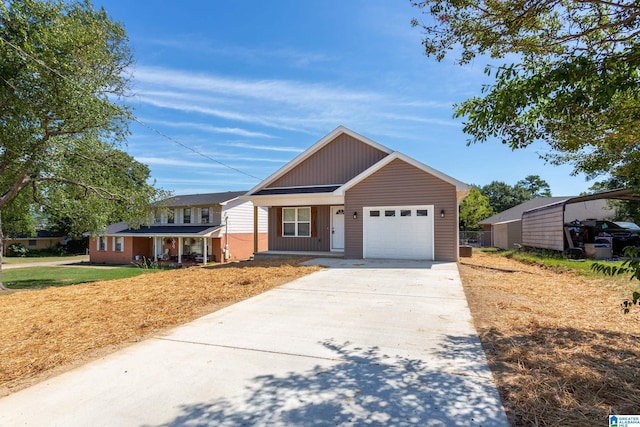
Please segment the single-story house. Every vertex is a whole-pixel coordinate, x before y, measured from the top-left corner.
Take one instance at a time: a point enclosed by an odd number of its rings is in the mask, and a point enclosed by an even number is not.
[[[515,206],[479,222],[483,226],[485,246],[495,247],[502,249],[512,249],[517,245],[526,245],[529,240],[538,238],[549,233],[558,233],[557,237],[562,242],[564,221],[582,221],[588,219],[608,219],[614,217],[615,213],[610,207],[605,199],[586,200],[574,203],[567,203],[577,198],[564,196],[565,197],[538,197]],[[545,226],[535,232],[531,232],[528,236],[523,236],[523,215],[528,212],[543,211],[556,206],[561,210],[560,218],[554,226]]]
[[[321,139],[248,192],[243,198],[268,209],[268,254],[299,254],[343,256],[350,259],[378,258],[458,261],[458,220],[459,204],[469,191],[469,186],[410,157],[386,147],[341,125]]]
[[[59,245],[63,245],[67,242],[68,238],[52,231],[41,229],[36,231],[36,235],[31,237],[18,235],[18,236],[3,239],[3,254],[9,254],[8,247],[13,244],[21,244],[29,250],[39,250],[53,248]]]
[[[89,254],[91,262],[101,263],[127,264],[144,259],[171,262],[179,264],[190,262],[205,263],[209,261],[222,262],[232,260],[251,258],[256,246],[261,250],[267,250],[267,218],[265,209],[255,209],[252,203],[238,198],[247,191],[185,195],[172,197],[158,204],[154,212],[154,217],[151,225],[138,228],[131,228],[123,222],[108,226],[105,233],[91,238]]]

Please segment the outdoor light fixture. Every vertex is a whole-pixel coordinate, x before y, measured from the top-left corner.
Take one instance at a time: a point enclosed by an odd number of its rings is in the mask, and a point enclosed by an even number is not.
[[[353,219],[357,219],[358,215],[358,212],[356,211],[354,211],[353,215]]]
[[[440,213],[440,217],[443,218],[445,217],[445,211],[443,208]]]

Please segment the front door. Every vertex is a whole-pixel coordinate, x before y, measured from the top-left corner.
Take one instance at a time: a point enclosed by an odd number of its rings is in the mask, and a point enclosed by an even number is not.
[[[345,218],[343,206],[332,206],[331,209],[331,251],[344,251],[344,218]]]

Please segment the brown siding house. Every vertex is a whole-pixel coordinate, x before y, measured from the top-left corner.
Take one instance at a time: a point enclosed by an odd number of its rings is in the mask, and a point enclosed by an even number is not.
[[[394,151],[344,127],[340,126],[247,193],[243,198],[268,209],[268,228],[269,252],[308,253],[341,255],[347,258],[388,258],[454,261],[458,260],[458,205],[470,190],[467,185],[399,152]]]

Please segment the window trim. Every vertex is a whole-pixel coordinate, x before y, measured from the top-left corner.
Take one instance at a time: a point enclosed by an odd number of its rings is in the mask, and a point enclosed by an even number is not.
[[[310,206],[306,206],[302,207],[282,207],[282,219],[281,223],[282,229],[281,237],[286,238],[298,237],[303,238],[308,238],[312,237],[312,210]],[[295,235],[285,235],[285,224],[294,224]],[[294,210],[294,221],[285,221],[285,210]],[[299,210],[308,210],[308,220],[303,221],[299,220]],[[299,234],[299,224],[308,224],[308,234],[304,235]]]
[[[211,211],[209,207],[204,207],[200,209],[200,223],[202,224],[206,224],[210,223],[210,215]],[[207,211],[207,215],[205,217],[204,214],[205,209]]]
[[[192,223],[191,218],[192,220],[192,209],[190,208],[183,208],[182,223],[185,224],[190,224]],[[189,214],[188,216],[186,214],[188,210]],[[188,217],[188,221],[187,220]]]
[[[124,252],[124,237],[122,236],[113,236],[112,239],[113,252]],[[121,239],[120,249],[118,251],[117,247],[117,243],[118,239]]]
[[[108,245],[107,237],[105,236],[98,236],[97,243],[97,250],[103,252],[107,251]]]

